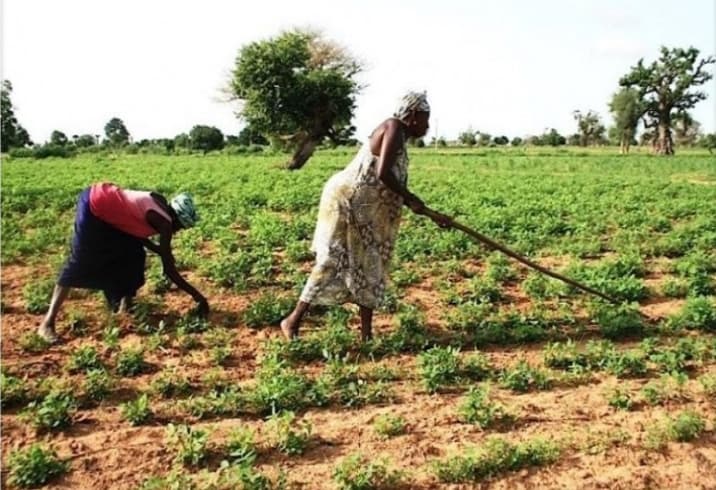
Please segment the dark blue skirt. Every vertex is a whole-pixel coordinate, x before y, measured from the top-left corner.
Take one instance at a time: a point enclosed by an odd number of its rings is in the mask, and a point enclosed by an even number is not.
[[[115,303],[125,296],[134,296],[139,288],[144,284],[144,274],[146,254],[141,240],[118,229],[94,216],[91,211],[89,201],[90,189],[86,188],[80,195],[78,201],[70,256],[59,275],[58,284],[62,286],[102,290],[110,303]]]

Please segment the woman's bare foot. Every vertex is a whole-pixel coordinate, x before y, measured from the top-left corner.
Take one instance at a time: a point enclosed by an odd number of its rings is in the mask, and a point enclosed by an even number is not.
[[[59,338],[55,332],[54,325],[44,322],[38,327],[37,334],[49,342],[54,344],[58,342]]]
[[[280,325],[282,332],[287,340],[291,340],[297,338],[297,332],[295,328],[295,322],[291,321],[290,317],[287,317],[280,322]]]

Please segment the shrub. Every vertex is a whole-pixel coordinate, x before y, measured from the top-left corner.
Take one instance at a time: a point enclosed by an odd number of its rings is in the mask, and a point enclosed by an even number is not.
[[[483,387],[471,387],[467,393],[463,401],[459,407],[459,412],[461,420],[467,423],[474,424],[483,429],[486,429],[496,424],[509,422],[513,420],[512,416],[508,414],[502,406],[493,402],[489,398],[489,392],[487,388]]]
[[[559,458],[560,450],[555,443],[539,439],[529,440],[516,445],[500,438],[490,438],[478,449],[469,450],[465,456],[457,456],[438,461],[432,465],[435,473],[441,483],[466,483],[479,481],[513,471],[532,466],[544,466],[554,462]]]
[[[147,393],[141,395],[133,401],[128,401],[120,405],[122,417],[134,426],[144,424],[152,418],[152,414]]]
[[[333,479],[339,490],[385,490],[396,488],[399,484],[403,477],[402,472],[390,470],[385,461],[377,461],[365,458],[359,454],[354,454],[348,456],[342,460],[334,470],[333,475]]]
[[[517,392],[527,392],[536,389],[540,390],[549,389],[552,385],[552,381],[545,372],[529,365],[525,360],[521,360],[514,368],[505,371],[501,374],[500,379],[502,386]]]
[[[234,429],[229,435],[226,447],[226,455],[232,463],[243,465],[252,465],[257,457],[257,447],[254,438],[254,432],[248,428],[243,428],[239,427]]]
[[[682,328],[709,331],[716,331],[716,306],[710,298],[703,296],[688,299],[682,310],[668,319],[668,324],[671,328],[678,329]]]
[[[32,488],[44,485],[59,476],[65,473],[69,470],[69,462],[59,459],[54,451],[46,448],[36,443],[24,449],[11,452],[7,462],[7,468],[9,473],[8,482],[12,485],[24,488]]]
[[[190,426],[169,424],[166,429],[167,444],[175,451],[175,462],[186,465],[197,466],[207,458],[207,446],[209,433],[204,430],[192,429]]]
[[[433,393],[446,386],[453,384],[458,380],[460,364],[459,349],[448,347],[434,347],[418,356],[418,363],[420,376],[427,391]]]
[[[52,391],[39,402],[30,402],[24,416],[28,418],[34,427],[39,431],[48,431],[60,429],[67,427],[71,425],[74,412],[76,411],[77,403],[75,399],[68,393],[60,391]]]
[[[101,370],[105,368],[95,348],[91,346],[84,346],[75,350],[71,355],[66,368],[71,372],[78,372],[82,371],[87,372],[94,370]]]
[[[387,439],[399,435],[404,434],[406,430],[406,422],[404,418],[400,416],[396,416],[389,414],[384,414],[377,417],[376,418],[373,425],[376,432],[382,439]]]
[[[310,440],[312,429],[311,424],[307,421],[296,422],[296,417],[294,412],[287,411],[275,414],[270,417],[267,424],[268,430],[272,432],[272,439],[277,448],[283,453],[289,455],[301,455],[306,449]]]
[[[144,360],[144,351],[140,348],[136,348],[134,349],[130,348],[120,352],[118,356],[116,370],[119,375],[130,377],[136,376],[146,371],[148,367]]]

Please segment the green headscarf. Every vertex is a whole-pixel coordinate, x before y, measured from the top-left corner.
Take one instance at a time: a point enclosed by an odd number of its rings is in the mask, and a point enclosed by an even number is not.
[[[199,219],[193,199],[191,195],[187,193],[181,193],[173,198],[171,202],[172,207],[176,213],[183,228],[189,228],[194,226]]]

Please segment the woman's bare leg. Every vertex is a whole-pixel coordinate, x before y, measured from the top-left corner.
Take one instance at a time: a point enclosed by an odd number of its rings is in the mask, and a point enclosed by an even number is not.
[[[292,313],[280,322],[281,329],[285,337],[289,340],[298,336],[301,321],[310,304],[303,301],[299,301]]]
[[[58,285],[56,284],[48,311],[43,321],[38,328],[38,334],[50,342],[56,342],[58,339],[55,329],[55,324],[57,315],[71,288]]]
[[[373,309],[358,305],[360,309],[361,327],[361,335],[364,342],[372,339],[372,329]]]

